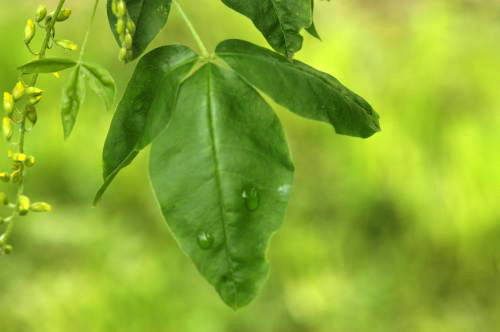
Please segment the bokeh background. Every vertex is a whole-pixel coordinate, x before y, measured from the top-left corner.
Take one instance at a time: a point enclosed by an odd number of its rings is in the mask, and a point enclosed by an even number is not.
[[[147,174],[147,151],[118,177],[98,207],[91,207],[92,197],[101,182],[101,150],[112,115],[106,112],[98,99],[89,92],[73,136],[64,143],[59,112],[60,90],[68,77],[66,72],[60,80],[47,75],[39,83],[47,92],[41,106],[39,123],[28,137],[27,151],[37,156],[39,163],[27,176],[27,191],[34,200],[47,200],[56,207],[52,214],[31,216],[18,222],[12,239],[14,253],[0,258],[0,332],[116,331],[299,332],[414,331],[500,331],[500,2],[496,0],[357,0],[329,2],[317,1],[316,20],[323,42],[306,37],[303,51],[296,57],[334,75],[369,100],[380,114],[383,131],[367,140],[337,136],[329,125],[303,119],[277,107],[289,139],[297,169],[294,189],[285,221],[269,250],[271,274],[256,302],[236,313],[226,307],[177,247],[155,202]],[[40,2],[28,0],[10,1],[0,1],[0,90],[10,90],[17,79],[16,66],[32,59],[23,46],[24,23]],[[220,1],[181,1],[210,49],[225,38],[245,38],[265,46],[265,41],[247,19],[224,7]],[[114,74],[121,95],[134,67],[117,62],[117,49],[108,29],[102,0],[85,59],[103,64]],[[74,11],[73,18],[59,27],[58,35],[81,43],[93,1],[67,1]],[[175,9],[167,26],[151,47],[178,41],[196,47]],[[52,56],[77,56],[54,50]],[[6,144],[0,143],[1,156],[6,154]],[[48,5],[55,6],[56,0],[45,0]],[[0,165],[6,167],[5,156]]]

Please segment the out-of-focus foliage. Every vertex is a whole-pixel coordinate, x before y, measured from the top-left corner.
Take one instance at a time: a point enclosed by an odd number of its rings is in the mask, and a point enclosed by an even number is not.
[[[90,208],[93,194],[100,183],[100,155],[110,117],[98,99],[90,96],[80,112],[80,123],[69,140],[64,143],[58,115],[60,89],[68,74],[59,80],[47,75],[39,82],[46,89],[46,100],[40,104],[39,123],[27,141],[28,152],[38,156],[39,166],[31,172],[27,186],[32,196],[49,197],[56,211],[24,220],[16,225],[13,255],[0,259],[0,331],[168,331],[241,332],[472,331],[498,331],[500,327],[500,117],[500,2],[433,0],[409,1],[337,1],[316,3],[316,24],[324,42],[307,37],[298,58],[334,75],[367,98],[383,118],[383,132],[366,141],[335,135],[329,126],[280,111],[296,162],[296,179],[287,218],[270,246],[271,276],[258,299],[252,305],[236,313],[225,307],[173,241],[151,193],[144,155],[137,164],[122,172],[97,208]],[[0,89],[10,89],[17,77],[16,67],[30,59],[22,45],[24,19],[38,3],[25,0],[13,8],[9,1],[0,4]],[[249,22],[216,1],[203,1],[203,11],[196,2],[182,1],[211,47],[224,38],[247,38],[265,46],[265,41]],[[89,61],[101,63],[115,75],[121,93],[133,67],[120,65],[115,59],[116,50],[101,7],[88,54]],[[91,2],[73,0],[75,22],[59,33],[82,37]],[[155,44],[179,41],[190,43],[189,33],[175,14]]]

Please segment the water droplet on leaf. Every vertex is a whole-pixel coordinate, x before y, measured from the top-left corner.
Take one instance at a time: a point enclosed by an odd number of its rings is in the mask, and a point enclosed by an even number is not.
[[[198,246],[202,249],[209,249],[212,245],[214,241],[214,239],[212,235],[210,233],[206,232],[202,232],[198,235],[197,240]]]
[[[288,184],[284,184],[278,187],[278,193],[282,196],[288,196],[289,192],[290,192],[291,186]]]
[[[260,195],[258,189],[254,187],[250,187],[252,188],[245,189],[242,194],[242,198],[245,200],[245,204],[248,210],[253,211],[257,210],[259,206],[260,200]]]

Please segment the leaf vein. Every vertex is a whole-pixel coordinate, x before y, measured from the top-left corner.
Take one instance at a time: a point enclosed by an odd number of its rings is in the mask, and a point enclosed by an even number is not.
[[[226,253],[226,258],[231,278],[229,279],[231,282],[234,296],[236,296],[236,287],[234,279],[234,272],[230,252],[228,246],[228,239],[226,226],[223,196],[223,192],[221,182],[221,178],[217,148],[215,139],[214,116],[213,112],[214,110],[212,98],[212,69],[210,65],[208,68],[208,81],[207,88],[208,92],[207,94],[208,102],[207,104],[208,108],[208,112],[207,112],[209,129],[210,143],[212,151],[212,159],[215,176],[216,186],[220,202],[219,208],[222,225],[224,245],[224,249]]]
[[[288,57],[290,54],[290,52],[288,46],[288,41],[287,37],[286,32],[283,25],[281,16],[279,15],[277,6],[276,5],[274,0],[270,0],[271,3],[276,13],[277,19],[278,20],[281,31],[282,31],[285,44],[285,49]]]

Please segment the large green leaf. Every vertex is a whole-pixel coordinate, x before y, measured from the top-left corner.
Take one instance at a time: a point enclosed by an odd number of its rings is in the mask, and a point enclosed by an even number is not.
[[[82,63],[82,69],[85,77],[90,87],[98,97],[100,97],[106,106],[107,110],[111,110],[113,105],[114,97],[116,92],[116,88],[114,80],[110,73],[106,69],[101,66],[97,64],[86,63]]]
[[[116,111],[105,144],[103,154],[103,168],[104,184],[96,195],[95,204],[98,201],[108,186],[119,171],[133,160],[139,151],[149,144],[167,124],[175,105],[179,85],[192,68],[198,59],[197,55],[189,48],[179,45],[171,45],[158,48],[145,55],[139,62]]]
[[[18,70],[25,74],[30,74],[51,73],[61,71],[75,66],[78,64],[74,60],[63,58],[42,58],[44,59],[35,60],[18,67]]]
[[[293,166],[286,141],[279,121],[272,110],[254,89],[239,78],[234,72],[222,69],[213,64],[206,64],[183,84],[179,93],[178,103],[168,127],[155,141],[151,150],[150,171],[151,180],[164,215],[174,235],[185,253],[190,256],[201,273],[215,288],[225,302],[235,309],[248,304],[256,295],[268,272],[266,253],[269,240],[282,222],[286,208],[293,175]]]
[[[237,40],[227,40],[218,45],[216,53],[237,72],[278,103],[286,107],[291,111],[305,117],[326,122],[333,125],[337,133],[347,135],[366,138],[381,130],[378,123],[379,116],[365,100],[344,86],[335,78],[296,60],[290,60],[278,54],[245,41]]]
[[[136,31],[133,37],[133,55],[132,59],[139,57],[165,25],[169,16],[172,0],[125,0],[129,14],[136,26]],[[108,20],[112,31],[118,43],[121,45],[120,39],[116,31],[116,24],[117,20],[111,9],[112,0],[108,0],[107,5]]]
[[[312,21],[312,15],[311,0],[222,0],[226,5],[251,19],[255,25],[262,33],[272,47],[277,51],[290,57],[302,48],[303,38],[300,33],[302,29],[310,28]]]
[[[61,106],[61,115],[65,140],[69,137],[74,127],[82,103],[85,97],[85,85],[81,71],[81,66],[77,65],[73,71],[67,84],[63,91]]]

